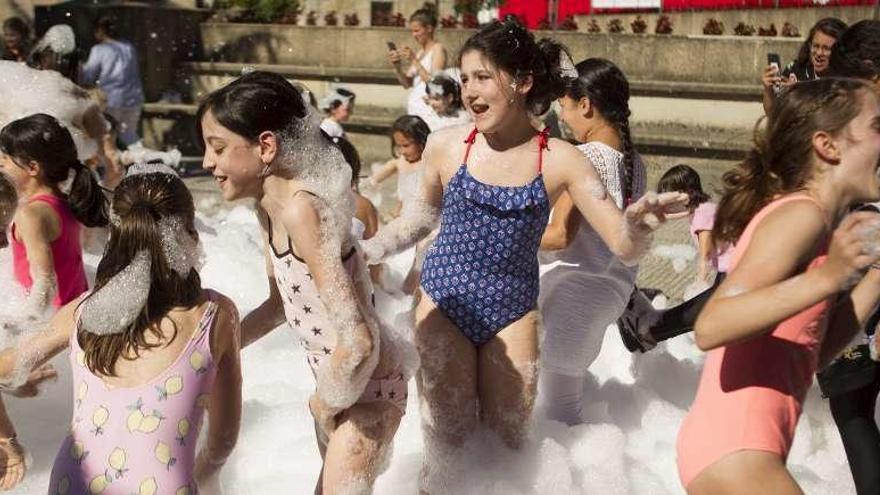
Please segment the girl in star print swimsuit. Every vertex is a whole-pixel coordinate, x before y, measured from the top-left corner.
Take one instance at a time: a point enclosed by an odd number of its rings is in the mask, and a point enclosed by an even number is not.
[[[269,298],[244,318],[242,326],[243,345],[249,345],[286,321],[305,352],[317,386],[309,405],[315,421],[319,449],[324,462],[315,493],[370,493],[373,483],[387,463],[391,443],[405,409],[408,377],[414,364],[405,365],[407,352],[378,321],[372,306],[372,289],[367,271],[350,231],[354,205],[350,187],[351,171],[340,152],[320,129],[315,115],[310,113],[299,92],[279,75],[253,71],[211,94],[200,107],[198,116],[206,152],[203,166],[215,175],[225,199],[255,198],[264,241],[270,290]]]
[[[544,113],[553,99],[563,95],[565,77],[578,76],[570,59],[561,46],[549,40],[538,42],[513,17],[501,22],[493,22],[471,37],[461,50],[462,98],[477,127],[451,127],[431,134],[424,152],[422,190],[415,206],[363,244],[368,261],[375,262],[410,245],[431,231],[439,216],[441,229],[425,260],[417,309],[415,338],[422,362],[416,379],[423,405],[425,452],[421,482],[423,492],[454,493],[456,451],[466,441],[479,420],[498,433],[508,446],[517,447],[524,437],[535,396],[537,349],[538,246],[547,221],[551,202],[565,191],[615,255],[633,264],[650,244],[650,223],[657,219],[656,214],[681,207],[687,196],[677,194],[644,198],[632,205],[624,216],[580,151],[561,140],[549,139],[532,126],[530,117]]]
[[[136,164],[116,189],[112,204],[110,240],[97,270],[95,289],[62,307],[47,328],[0,354],[0,379],[7,383],[43,364],[69,346],[73,383],[73,415],[69,435],[65,438],[56,457],[48,489],[49,494],[115,493],[176,494],[212,493],[220,469],[236,443],[240,421],[241,383],[239,360],[239,319],[233,303],[221,294],[202,288],[196,262],[198,258],[193,199],[183,182],[169,170],[135,173]],[[195,450],[205,412],[210,420],[207,441],[197,456]]]

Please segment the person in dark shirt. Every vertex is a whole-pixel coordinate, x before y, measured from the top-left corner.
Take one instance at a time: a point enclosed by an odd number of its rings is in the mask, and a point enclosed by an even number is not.
[[[3,46],[0,52],[0,59],[21,62],[26,61],[30,45],[30,30],[26,22],[18,17],[12,17],[5,20],[2,27],[3,35]]]

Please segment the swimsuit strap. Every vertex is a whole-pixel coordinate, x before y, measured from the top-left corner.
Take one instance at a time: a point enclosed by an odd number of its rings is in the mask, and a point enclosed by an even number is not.
[[[549,128],[544,128],[538,135],[539,152],[538,169],[539,174],[542,173],[543,165],[543,150],[549,150],[548,142],[549,140]],[[477,128],[474,128],[463,142],[467,144],[463,161],[462,163],[466,166],[471,148],[475,141],[478,133]]]
[[[478,132],[476,127],[469,133],[468,137],[464,141],[467,145],[462,163],[466,165],[472,145],[473,145],[476,139]]]
[[[549,136],[549,128],[545,128],[538,134],[539,150],[538,173],[542,173],[543,165],[543,150],[545,149],[549,150],[548,144]]]

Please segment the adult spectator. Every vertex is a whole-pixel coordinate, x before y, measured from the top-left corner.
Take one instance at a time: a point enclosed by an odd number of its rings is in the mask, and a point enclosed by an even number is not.
[[[408,46],[389,51],[388,58],[395,71],[398,80],[403,87],[410,89],[407,105],[407,114],[418,116],[427,121],[435,117],[434,112],[424,100],[426,93],[426,86],[432,75],[445,67],[447,58],[446,51],[442,44],[434,39],[434,35],[437,25],[437,15],[434,6],[426,3],[422,8],[415,11],[410,17],[409,24],[412,36],[419,46],[418,51],[414,51]]]
[[[30,41],[30,29],[25,21],[18,17],[12,17],[5,20],[2,27],[3,33],[3,49],[0,53],[0,60],[7,60],[19,62],[25,62],[28,56]]]
[[[106,93],[108,102],[107,111],[119,124],[119,139],[126,147],[138,141],[137,128],[141,113],[144,98],[135,48],[129,42],[119,40],[115,18],[105,16],[99,19],[96,25],[95,34],[97,44],[92,47],[87,61],[81,70],[80,81],[86,85],[96,85]]]
[[[848,26],[840,19],[828,17],[819,20],[810,30],[799,51],[797,58],[781,70],[770,65],[766,67],[762,75],[763,91],[763,104],[765,113],[769,113],[776,95],[780,89],[803,81],[813,80],[824,75],[828,69],[832,49],[839,38]]]

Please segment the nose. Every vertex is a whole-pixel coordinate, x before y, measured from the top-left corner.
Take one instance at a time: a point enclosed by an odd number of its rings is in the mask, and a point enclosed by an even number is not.
[[[215,169],[216,165],[209,158],[208,154],[206,153],[203,158],[202,165],[203,169],[211,172]]]

